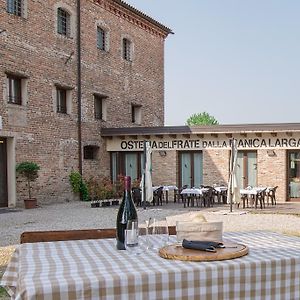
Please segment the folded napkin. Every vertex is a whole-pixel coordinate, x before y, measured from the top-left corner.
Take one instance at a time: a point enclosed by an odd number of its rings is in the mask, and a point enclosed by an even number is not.
[[[182,243],[182,247],[189,249],[193,249],[198,250],[210,252],[215,252],[217,251],[216,248],[225,248],[224,244],[220,242],[206,241],[189,241],[185,239],[184,239]]]

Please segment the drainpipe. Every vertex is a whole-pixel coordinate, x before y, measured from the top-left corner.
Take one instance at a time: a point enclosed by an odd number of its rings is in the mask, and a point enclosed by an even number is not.
[[[78,158],[79,162],[78,166],[79,168],[79,172],[82,176],[83,171],[82,170],[82,132],[81,128],[82,124],[81,119],[82,115],[81,106],[81,1],[77,0],[77,102],[78,124]],[[80,194],[80,198],[82,198],[81,196]]]

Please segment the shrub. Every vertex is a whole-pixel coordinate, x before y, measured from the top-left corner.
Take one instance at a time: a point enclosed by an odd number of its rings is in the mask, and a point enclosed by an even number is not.
[[[80,173],[76,171],[72,171],[70,175],[69,174],[69,178],[72,188],[73,192],[77,194],[78,193],[80,194],[81,198],[81,200],[86,201],[90,200],[89,199],[89,195],[87,186],[82,177]]]

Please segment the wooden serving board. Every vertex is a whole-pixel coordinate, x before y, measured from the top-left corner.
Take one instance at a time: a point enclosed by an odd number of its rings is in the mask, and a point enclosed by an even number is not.
[[[183,248],[180,244],[175,244],[169,245],[164,247],[159,250],[159,255],[163,258],[176,260],[189,261],[213,261],[233,259],[247,255],[249,250],[247,246],[242,244],[236,244],[230,243],[227,248],[218,248],[216,252],[208,252],[199,250],[189,249]],[[226,247],[226,242],[225,245]]]

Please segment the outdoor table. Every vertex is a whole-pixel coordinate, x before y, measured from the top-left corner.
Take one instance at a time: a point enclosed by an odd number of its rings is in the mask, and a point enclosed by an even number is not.
[[[215,186],[213,187],[214,189],[217,193],[218,204],[219,202],[220,204],[222,199],[223,204],[225,204],[227,199],[227,196],[226,198],[228,187],[226,186]]]
[[[189,198],[191,201],[191,206],[194,207],[194,197],[197,196],[201,196],[210,189],[206,188],[185,188],[187,189],[183,189],[181,192],[182,195],[186,195],[188,198],[188,204],[189,202]],[[186,207],[186,200],[184,197],[184,207]]]
[[[252,187],[254,188],[244,189],[240,189],[240,195],[248,196],[246,197],[252,196],[254,197],[254,201],[256,201],[256,199],[259,193],[263,191],[263,190],[267,188],[265,187]],[[253,203],[252,204],[253,206]]]
[[[173,185],[169,185],[165,186],[155,186],[153,187],[153,191],[157,190],[158,188],[163,187],[163,192],[164,190],[166,196],[165,200],[166,198],[166,203],[168,203],[168,195],[169,191],[179,190],[178,189],[178,187]]]
[[[249,255],[231,260],[204,262],[192,262],[162,259],[155,250],[145,250],[137,256],[127,251],[117,251],[115,245],[115,239],[84,240],[21,244],[16,249],[0,284],[8,288],[9,293],[17,299],[190,299],[300,299],[300,238],[269,232],[257,231],[248,232],[224,233],[224,239],[244,244],[249,247]],[[175,236],[171,236],[169,241],[176,242]]]

